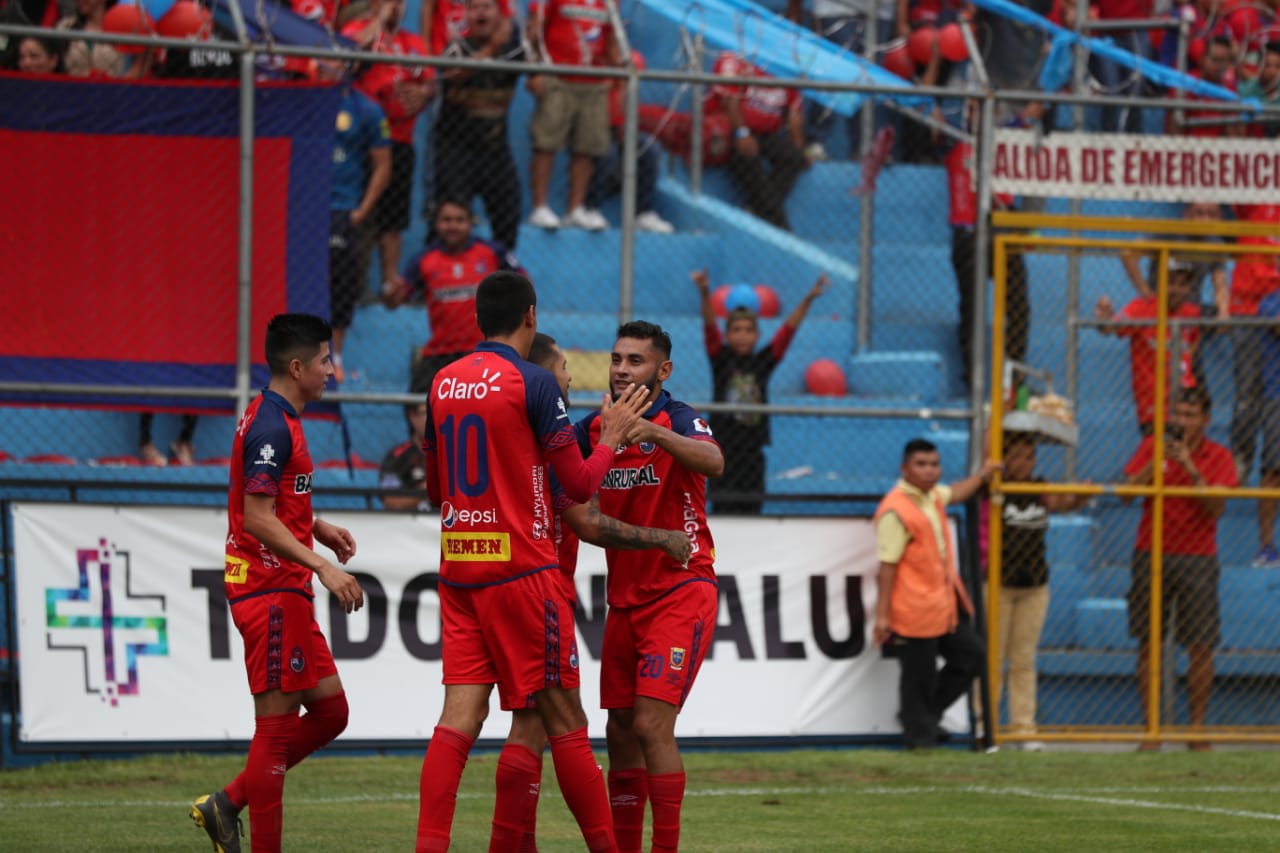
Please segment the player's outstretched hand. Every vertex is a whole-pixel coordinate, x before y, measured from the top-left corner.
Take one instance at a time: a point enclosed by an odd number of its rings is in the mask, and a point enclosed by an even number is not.
[[[316,540],[333,551],[340,563],[345,565],[356,552],[356,544],[353,536],[348,530],[319,519],[314,523],[314,533]]]
[[[331,592],[338,600],[346,613],[351,613],[361,608],[364,603],[364,595],[363,590],[353,575],[327,562],[315,572],[323,586]]]
[[[649,389],[645,386],[632,383],[614,400],[606,393],[601,404],[601,443],[615,448],[625,444],[625,438],[647,407]]]
[[[682,568],[687,568],[692,552],[692,543],[688,535],[682,531],[670,530],[660,547],[662,551],[680,564]]]

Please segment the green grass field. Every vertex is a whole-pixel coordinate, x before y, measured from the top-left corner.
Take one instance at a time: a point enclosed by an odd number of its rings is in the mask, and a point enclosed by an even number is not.
[[[684,808],[683,851],[769,851],[987,851],[1268,850],[1280,848],[1280,753],[1269,751],[1167,752],[1146,754],[1110,752],[980,753],[945,749],[927,754],[854,749],[825,751],[691,752],[685,755],[690,781]],[[0,851],[199,851],[209,849],[207,838],[186,817],[190,798],[220,786],[241,768],[241,756],[172,755],[126,760],[65,762],[0,773]],[[413,847],[420,760],[410,757],[349,757],[339,754],[312,758],[290,772],[286,788],[284,849],[296,851],[410,851]],[[460,792],[452,850],[486,851],[496,753],[473,755]],[[544,853],[583,850],[576,828],[560,798],[548,757],[539,820],[539,846]]]

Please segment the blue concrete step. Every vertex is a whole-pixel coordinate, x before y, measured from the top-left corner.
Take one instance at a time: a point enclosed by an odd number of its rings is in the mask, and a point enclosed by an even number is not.
[[[906,402],[930,405],[937,404],[946,396],[948,386],[946,366],[940,353],[927,351],[899,352],[885,351],[850,356],[848,371],[851,393],[860,397],[892,398]]]

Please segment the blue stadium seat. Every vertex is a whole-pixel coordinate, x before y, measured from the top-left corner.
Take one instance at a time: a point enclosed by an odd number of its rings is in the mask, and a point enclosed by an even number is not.
[[[1074,607],[1076,636],[1076,645],[1082,648],[1108,650],[1136,649],[1137,641],[1128,635],[1127,604],[1123,598],[1085,598],[1076,602]]]
[[[947,384],[946,367],[940,354],[931,351],[901,352],[886,351],[852,355],[849,360],[849,372],[850,390],[855,396],[889,398],[911,403],[936,404],[946,395]]]

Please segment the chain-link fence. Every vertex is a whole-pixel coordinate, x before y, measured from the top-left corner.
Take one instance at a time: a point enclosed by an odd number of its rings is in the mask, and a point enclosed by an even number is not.
[[[1278,440],[1274,402],[1280,297],[1268,296],[1250,306],[1242,280],[1257,273],[1280,280],[1274,231],[1237,223],[1014,215],[998,220],[1011,230],[996,238],[996,342],[1017,320],[1007,293],[1020,286],[1002,271],[1002,259],[1015,256],[1036,283],[1031,341],[1024,362],[996,356],[1007,383],[993,399],[992,451],[1006,464],[991,512],[990,628],[993,696],[1000,713],[997,731],[1013,743],[1071,739],[1135,739],[1149,749],[1168,739],[1204,749],[1215,741],[1273,736],[1280,645],[1264,614],[1280,588],[1273,539]]]
[[[988,218],[1019,195],[1022,208],[1176,218],[1174,201],[1205,189],[1185,174],[1250,172],[1223,192],[1275,193],[1274,164],[1260,141],[1245,165],[1142,159],[1175,131],[1273,134],[1277,111],[1130,95],[1134,74],[1089,76],[1077,49],[1071,95],[1035,90],[1051,39],[1042,32],[1020,64],[1002,46],[1009,26],[991,12],[945,37],[857,40],[859,52],[911,79],[816,78],[822,46],[763,11],[740,12],[717,41],[706,9],[666,18],[655,4],[601,7],[572,43],[590,55],[557,55],[553,24],[473,0],[432,50],[412,37],[414,9],[398,27],[369,28],[378,1],[311,24],[272,4],[216,4],[212,13],[179,0],[195,28],[150,30],[146,19],[53,31],[3,24],[9,51],[40,40],[81,80],[38,70],[0,77],[0,138],[13,168],[3,224],[7,286],[0,416],[5,479],[36,479],[51,461],[120,472],[128,464],[196,465],[216,481],[239,408],[262,381],[260,334],[269,315],[287,308],[329,315],[339,334],[341,418],[308,425],[313,457],[359,485],[377,486],[379,461],[410,435],[404,405],[416,403],[435,363],[475,343],[469,298],[483,274],[507,264],[526,270],[539,289],[539,322],[568,352],[574,406],[591,407],[608,385],[608,353],[620,320],[650,319],[671,332],[675,368],[666,388],[712,416],[733,472],[712,489],[714,512],[839,513],[868,509],[895,480],[904,441],[923,434],[938,446],[948,480],[971,469],[987,400],[1006,433],[1048,432],[1031,473],[1061,486],[1004,484],[991,526],[992,566],[1019,524],[1043,540],[1053,602],[1041,602],[1039,710],[1002,709],[1000,733],[1013,737],[1169,735],[1196,721],[1195,741],[1269,722],[1274,645],[1264,613],[1274,585],[1251,526],[1258,492],[1232,492],[1220,523],[1220,635],[1199,624],[1199,611],[1150,612],[1146,636],[1188,641],[1150,644],[1144,704],[1134,679],[1143,611],[1126,600],[1143,500],[1193,500],[1170,484],[1120,487],[1146,422],[1159,460],[1169,418],[1151,388],[1193,384],[1214,394],[1208,437],[1235,450],[1228,431],[1242,378],[1233,338],[1263,332],[1244,321],[1124,311],[1133,295],[1166,293],[1185,261],[1207,282],[1185,305],[1223,303],[1214,281],[1246,266],[1228,241],[1187,260],[1156,223],[1099,241],[1052,242],[1062,228],[1088,237],[1094,226]],[[1214,646],[1215,676],[1206,720],[1190,717],[1182,678],[1204,683],[1185,648]],[[1139,167],[1130,181],[1126,150],[1089,147],[1090,130],[1124,130]],[[1172,587],[1168,548],[1153,544],[1149,591]],[[1142,356],[1160,325],[1173,323],[1168,363]],[[1012,609],[1013,583],[990,601],[998,632]],[[1059,158],[1049,141],[1073,131],[1077,146]],[[1174,54],[1183,58],[1195,27],[1182,23]],[[1050,523],[1033,493],[1060,497]],[[1035,431],[999,419],[1008,395],[1009,418],[1034,417]],[[1041,229],[1046,239],[1003,237],[1003,229]],[[1025,456],[1028,444],[995,442],[996,453]],[[602,35],[609,26],[628,35],[612,48]],[[1007,680],[1026,696],[1026,666]],[[1245,485],[1270,469],[1247,464]],[[1190,236],[1244,234],[1210,227]]]

